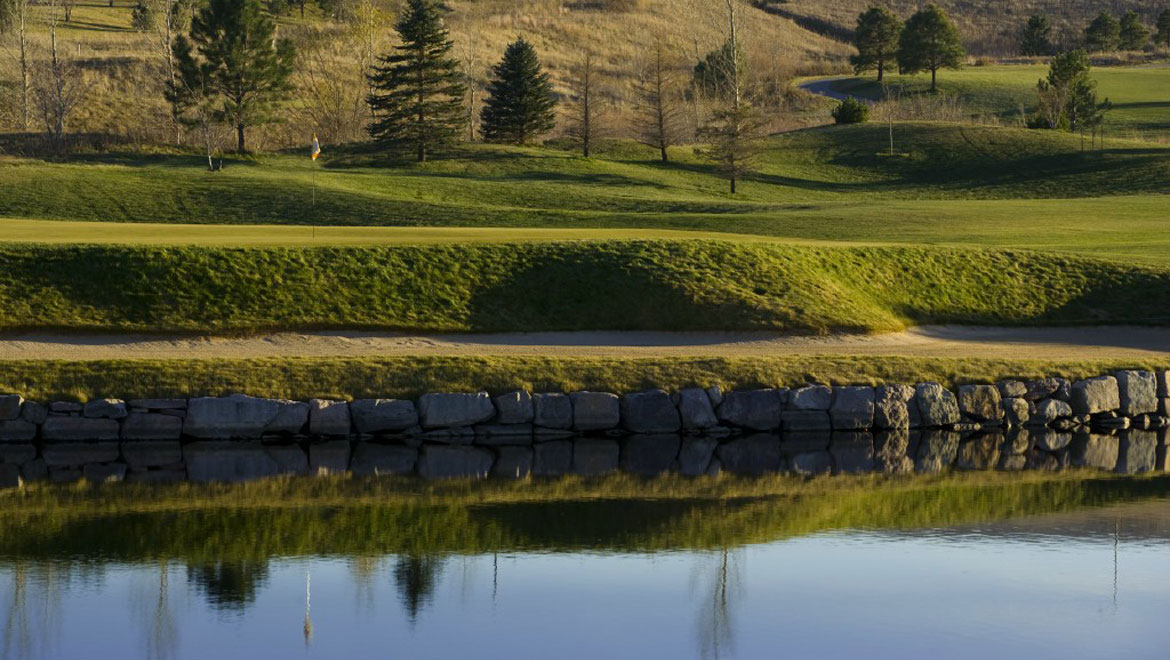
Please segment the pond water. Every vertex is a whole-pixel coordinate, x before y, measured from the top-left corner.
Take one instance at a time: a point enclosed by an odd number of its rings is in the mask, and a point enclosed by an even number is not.
[[[753,658],[1164,658],[1170,601],[1170,501],[1163,478],[1128,487],[1122,479],[1065,505],[1070,489],[984,493],[976,510],[949,490],[875,500],[851,495],[760,502],[636,501],[432,507],[405,506],[216,512],[141,513],[74,520],[27,520],[24,533],[0,537],[0,658]]]

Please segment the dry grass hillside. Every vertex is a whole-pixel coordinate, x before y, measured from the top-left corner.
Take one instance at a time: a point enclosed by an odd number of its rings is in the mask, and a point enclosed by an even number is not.
[[[575,66],[587,49],[593,52],[616,126],[623,123],[616,118],[629,110],[632,83],[642,60],[656,39],[666,44],[682,81],[698,57],[721,44],[726,22],[721,3],[710,0],[605,0],[601,2],[566,2],[562,0],[451,0],[449,20],[459,59],[480,88],[509,40],[522,36],[535,44],[559,91],[567,94]],[[84,71],[88,93],[71,121],[70,132],[95,134],[97,141],[167,142],[175,138],[163,96],[163,57],[158,36],[131,28],[131,0],[116,0],[112,8],[104,1],[78,3],[57,34],[66,54]],[[251,141],[257,148],[268,149],[302,144],[309,133],[319,132],[328,143],[360,139],[365,121],[362,51],[384,52],[393,45],[394,0],[383,0],[372,35],[355,21],[336,21],[312,9],[304,20],[294,13],[280,19],[280,30],[299,44],[298,95],[283,124],[257,129]],[[789,20],[744,3],[740,23],[756,77],[781,86],[794,74],[829,72],[841,67],[851,50],[847,45],[804,29]],[[0,50],[0,121],[5,131],[20,130],[13,107],[16,73],[13,53]],[[45,54],[47,38],[43,27],[38,27],[37,52]]]
[[[1030,15],[1041,14],[1049,16],[1054,26],[1054,36],[1059,42],[1071,45],[1079,43],[1085,27],[1100,11],[1110,11],[1117,17],[1132,9],[1143,15],[1148,25],[1153,26],[1158,13],[1166,7],[1165,3],[1146,0],[934,0],[936,4],[948,11],[964,35],[967,46],[972,53],[999,56],[1014,55],[1017,36],[1020,28]],[[845,40],[855,26],[857,15],[873,4],[875,0],[755,0],[759,4],[780,15],[790,17],[805,28]],[[881,0],[905,19],[925,3],[919,0]]]

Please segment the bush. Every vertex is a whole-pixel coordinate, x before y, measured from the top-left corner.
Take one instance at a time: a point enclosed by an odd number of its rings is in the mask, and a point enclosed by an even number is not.
[[[832,112],[832,116],[837,124],[858,124],[867,122],[869,118],[870,108],[868,104],[853,97],[848,97],[835,108]]]

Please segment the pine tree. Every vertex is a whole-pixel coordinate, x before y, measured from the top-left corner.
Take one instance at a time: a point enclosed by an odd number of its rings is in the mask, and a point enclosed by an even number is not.
[[[1170,8],[1164,10],[1159,14],[1156,25],[1157,30],[1154,39],[1157,44],[1163,46],[1170,47]]]
[[[395,27],[402,41],[391,54],[382,56],[369,77],[372,89],[368,99],[374,119],[368,130],[376,142],[394,149],[411,149],[419,162],[424,162],[429,152],[453,143],[461,133],[465,119],[462,104],[464,90],[457,61],[448,56],[453,44],[442,20],[442,10],[436,0],[409,0],[405,13]]]
[[[904,72],[911,74],[930,70],[932,78],[931,91],[937,91],[937,71],[942,68],[957,69],[961,67],[965,54],[959,31],[946,13],[934,4],[930,4],[909,18],[899,38],[898,61]]]
[[[1135,11],[1128,11],[1120,21],[1119,32],[1120,46],[1122,50],[1136,51],[1144,49],[1148,43],[1150,33],[1148,29],[1143,23],[1141,18]]]
[[[552,129],[555,123],[555,101],[548,75],[543,70],[533,47],[523,39],[518,39],[507,47],[502,60],[493,69],[493,77],[488,87],[489,97],[481,113],[482,132],[486,141],[519,144],[523,144]]]
[[[1046,15],[1032,15],[1028,20],[1021,33],[1020,42],[1020,54],[1024,56],[1046,56],[1052,53],[1051,35],[1052,29],[1051,23]]]
[[[859,75],[864,71],[876,69],[878,82],[883,80],[886,69],[894,62],[897,50],[899,35],[902,28],[901,22],[893,12],[882,6],[874,5],[858,17],[854,43],[859,53],[850,58],[855,74]]]
[[[176,41],[176,59],[190,58],[206,65],[211,74],[207,83],[210,92],[220,99],[220,107],[216,112],[217,120],[234,126],[237,134],[237,151],[242,153],[246,150],[245,131],[247,127],[276,122],[275,110],[288,96],[292,89],[291,78],[295,60],[295,49],[290,39],[276,38],[274,22],[264,13],[259,0],[209,0],[208,4],[198,12],[192,21],[189,38]]]
[[[1120,26],[1117,20],[1107,12],[1101,12],[1086,29],[1085,36],[1086,46],[1090,52],[1108,52],[1117,50],[1120,44]]]

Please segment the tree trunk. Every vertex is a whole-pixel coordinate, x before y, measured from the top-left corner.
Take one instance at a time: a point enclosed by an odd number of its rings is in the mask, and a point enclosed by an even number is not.
[[[932,75],[932,79],[931,92],[937,92],[937,68],[932,67],[931,71]]]
[[[879,83],[883,81],[884,75],[884,60],[880,58],[878,62],[877,75],[877,80]]]
[[[245,153],[245,125],[242,123],[238,123],[236,127],[237,131],[237,153],[241,154]]]
[[[668,156],[667,147],[664,142],[660,147],[661,160],[664,164],[668,162]]]
[[[730,176],[730,190],[731,194],[735,194],[737,191],[737,180],[735,175]]]

